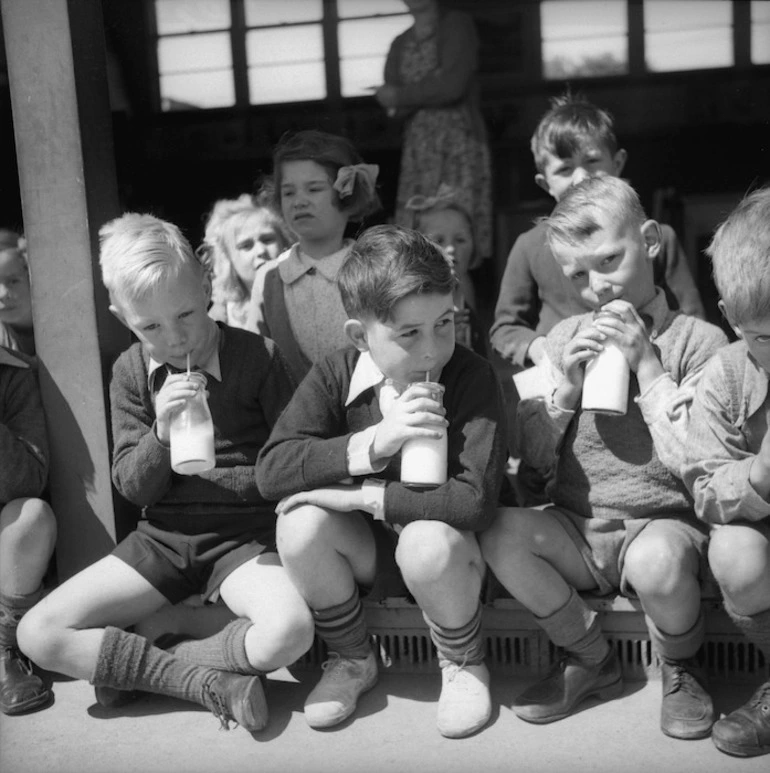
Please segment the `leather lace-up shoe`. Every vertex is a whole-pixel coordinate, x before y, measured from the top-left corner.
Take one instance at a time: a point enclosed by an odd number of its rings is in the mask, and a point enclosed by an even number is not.
[[[0,709],[4,714],[11,715],[19,714],[39,708],[50,703],[53,698],[53,693],[33,671],[30,661],[15,647],[5,647],[0,653]]]
[[[671,737],[690,740],[702,738],[708,735],[714,722],[714,710],[712,700],[705,688],[706,682],[705,672],[691,659],[684,660],[662,660],[661,669],[663,699],[661,707],[661,731]]]
[[[260,677],[236,674],[217,670],[215,677],[206,684],[204,691],[204,704],[220,721],[222,729],[229,730],[231,720],[249,732],[256,732],[264,729],[268,721],[268,709]]]
[[[728,754],[742,757],[757,756],[770,753],[770,681],[767,681],[757,690],[746,704],[716,722],[712,731],[712,741],[719,750]]]
[[[375,655],[373,651],[364,659],[343,657],[334,652],[331,656],[322,666],[324,672],[322,678],[307,698],[304,709],[306,720],[310,727],[317,729],[331,727],[341,722],[354,712],[359,696],[376,685],[378,677],[378,669]]]
[[[602,663],[591,667],[568,653],[549,676],[525,690],[514,702],[512,709],[517,716],[526,721],[538,724],[544,724],[562,719],[570,715],[579,703],[589,697],[596,697],[604,701],[620,696],[623,688],[621,669],[614,650],[611,646]]]

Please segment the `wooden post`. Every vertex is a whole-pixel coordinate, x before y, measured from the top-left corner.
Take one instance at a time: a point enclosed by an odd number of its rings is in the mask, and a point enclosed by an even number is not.
[[[28,243],[37,352],[51,447],[50,495],[59,526],[56,563],[61,580],[109,552],[119,534],[119,520],[126,515],[125,505],[115,498],[110,479],[110,441],[105,385],[113,357],[130,342],[129,336],[109,314],[107,299],[99,278],[97,233],[100,226],[119,212],[106,73],[104,36],[100,0],[0,0],[5,38],[25,233]]]

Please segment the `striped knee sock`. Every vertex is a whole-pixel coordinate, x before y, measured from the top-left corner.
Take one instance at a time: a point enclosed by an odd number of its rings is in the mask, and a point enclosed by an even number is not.
[[[365,617],[357,588],[352,595],[346,602],[321,610],[313,610],[316,631],[318,635],[326,644],[329,651],[334,652],[344,657],[364,659],[371,653],[371,645],[369,639]]]
[[[464,665],[478,665],[484,661],[484,648],[481,629],[482,609],[479,603],[470,621],[461,627],[452,629],[441,626],[433,621],[423,612],[423,616],[430,630],[431,639],[436,647],[440,662],[447,661]]]

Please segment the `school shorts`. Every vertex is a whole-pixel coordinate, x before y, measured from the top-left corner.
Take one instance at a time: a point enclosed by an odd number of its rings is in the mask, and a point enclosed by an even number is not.
[[[636,597],[636,593],[627,580],[624,571],[625,555],[633,540],[654,522],[656,529],[664,529],[670,543],[693,548],[700,558],[699,575],[701,582],[708,576],[707,551],[708,537],[708,527],[693,517],[675,516],[660,518],[645,518],[609,520],[583,517],[561,506],[551,505],[539,509],[549,512],[557,519],[577,547],[596,582],[598,595],[605,595],[619,591],[625,596]]]
[[[265,552],[276,552],[274,526],[254,526],[259,517],[253,513],[209,516],[203,515],[193,516],[180,512],[139,521],[136,529],[117,545],[111,553],[133,568],[166,597],[173,604],[199,593],[204,601],[214,600],[224,579],[238,567]]]

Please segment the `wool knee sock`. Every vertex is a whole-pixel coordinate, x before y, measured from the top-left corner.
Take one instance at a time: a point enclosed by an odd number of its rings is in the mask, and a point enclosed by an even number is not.
[[[208,687],[218,674],[216,670],[192,663],[151,645],[146,638],[112,627],[106,627],[91,682],[95,687],[104,686],[127,691],[137,690],[164,695],[194,702],[212,709],[211,700],[208,696]]]
[[[591,666],[600,664],[607,655],[610,646],[602,634],[597,613],[587,605],[575,590],[571,587],[569,599],[560,609],[548,616],[541,618],[535,617],[537,624],[541,626],[554,644],[565,649],[587,665]]]
[[[35,605],[41,598],[43,589],[41,585],[37,590],[29,594],[12,595],[0,592],[0,648],[16,647],[16,632],[19,622],[25,613]]]
[[[433,621],[423,612],[423,616],[430,630],[431,639],[436,647],[440,664],[442,660],[464,665],[478,665],[484,661],[484,648],[481,630],[481,624],[482,610],[479,604],[471,620],[461,627],[454,629],[443,627]]]
[[[647,614],[645,619],[653,648],[662,659],[669,661],[684,660],[695,656],[703,643],[705,632],[705,617],[701,611],[694,625],[687,631],[681,634],[669,634],[661,630]]]
[[[726,601],[724,607],[730,617],[737,627],[741,630],[748,640],[754,644],[763,654],[766,660],[770,663],[770,610],[766,610],[753,615],[741,615],[730,608]]]
[[[357,588],[347,601],[335,606],[320,610],[313,610],[316,631],[319,636],[326,644],[329,651],[334,652],[344,657],[362,659],[367,657],[372,651],[363,610]]]
[[[247,632],[252,626],[251,620],[239,618],[229,623],[218,633],[204,639],[191,639],[185,640],[166,648],[167,652],[198,665],[235,673],[250,675],[261,673],[251,665],[246,652],[245,641]]]

